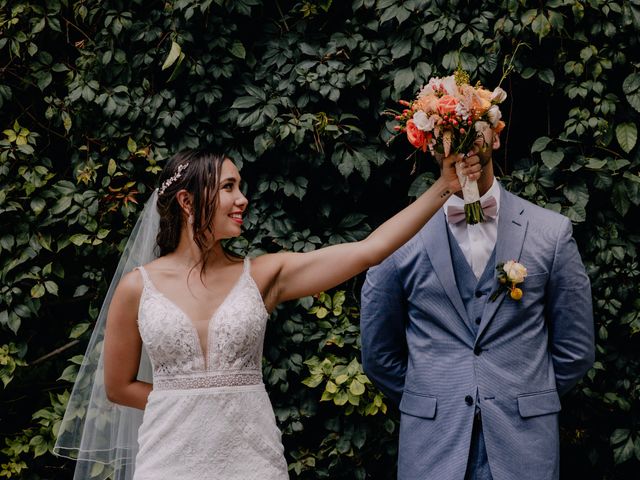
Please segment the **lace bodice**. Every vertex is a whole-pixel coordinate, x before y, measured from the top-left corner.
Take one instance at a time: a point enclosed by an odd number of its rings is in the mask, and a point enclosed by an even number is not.
[[[144,286],[139,305],[138,320],[139,331],[152,364],[154,375],[154,388],[192,388],[218,386],[255,384],[261,382],[261,361],[265,327],[268,315],[258,288],[250,274],[250,260],[245,258],[242,274],[208,322],[206,361],[200,343],[197,331],[191,319],[180,308],[157,289],[143,267],[138,267],[144,279]]]

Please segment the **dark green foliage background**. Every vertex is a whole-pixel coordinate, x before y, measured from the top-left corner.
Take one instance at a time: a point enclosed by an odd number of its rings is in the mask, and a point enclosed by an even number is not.
[[[388,145],[393,125],[380,113],[414,94],[430,75],[448,75],[459,63],[477,80],[495,87],[509,63],[514,69],[502,85],[510,95],[502,110],[508,125],[495,160],[507,189],[569,216],[592,281],[597,335],[597,362],[582,383],[562,401],[562,475],[588,479],[629,479],[640,467],[639,271],[637,262],[640,149],[636,146],[640,109],[640,0],[566,0],[420,1],[370,0],[340,1],[177,0],[158,1],[0,0],[0,229],[0,377],[4,384],[0,401],[0,478],[69,479],[73,465],[50,454],[68,393],[120,250],[168,155],[185,147],[223,148],[242,168],[251,202],[246,234],[234,247],[251,254],[282,249],[306,251],[328,244],[363,238],[369,230],[408,202],[405,191],[417,195],[434,176],[431,162],[417,159],[417,177],[409,175],[415,159],[404,139]],[[285,305],[272,316],[265,348],[265,377],[283,434],[292,478],[394,478],[397,415],[361,374],[358,350],[358,278],[330,294]],[[163,70],[174,42],[183,55]]]

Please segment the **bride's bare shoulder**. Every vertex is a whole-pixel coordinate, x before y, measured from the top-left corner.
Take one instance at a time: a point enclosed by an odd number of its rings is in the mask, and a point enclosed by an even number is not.
[[[144,286],[144,280],[139,269],[137,268],[123,275],[118,285],[114,295],[125,301],[137,301],[141,296]]]

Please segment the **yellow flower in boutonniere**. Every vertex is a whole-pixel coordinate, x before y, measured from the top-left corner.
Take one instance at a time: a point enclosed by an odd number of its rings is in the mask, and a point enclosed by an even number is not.
[[[521,264],[513,260],[499,263],[496,268],[497,272],[497,278],[500,285],[496,291],[491,295],[490,300],[495,301],[502,291],[508,290],[511,298],[516,301],[520,300],[523,296],[523,292],[521,288],[517,287],[518,284],[522,283],[527,275],[527,269]]]

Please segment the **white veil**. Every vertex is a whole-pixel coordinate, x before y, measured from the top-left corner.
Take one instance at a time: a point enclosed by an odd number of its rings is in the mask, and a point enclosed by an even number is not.
[[[159,225],[159,215],[156,207],[157,189],[147,202],[128,240],[106,295],[68,402],[66,411],[57,433],[57,439],[54,449],[54,454],[77,460],[74,480],[100,479],[132,480],[137,448],[138,429],[142,422],[143,411],[114,404],[106,396],[104,381],[103,340],[108,309],[115,289],[123,275],[136,267],[147,263],[158,256],[154,253]],[[152,383],[152,368],[147,354],[143,346],[138,375],[139,380]]]

